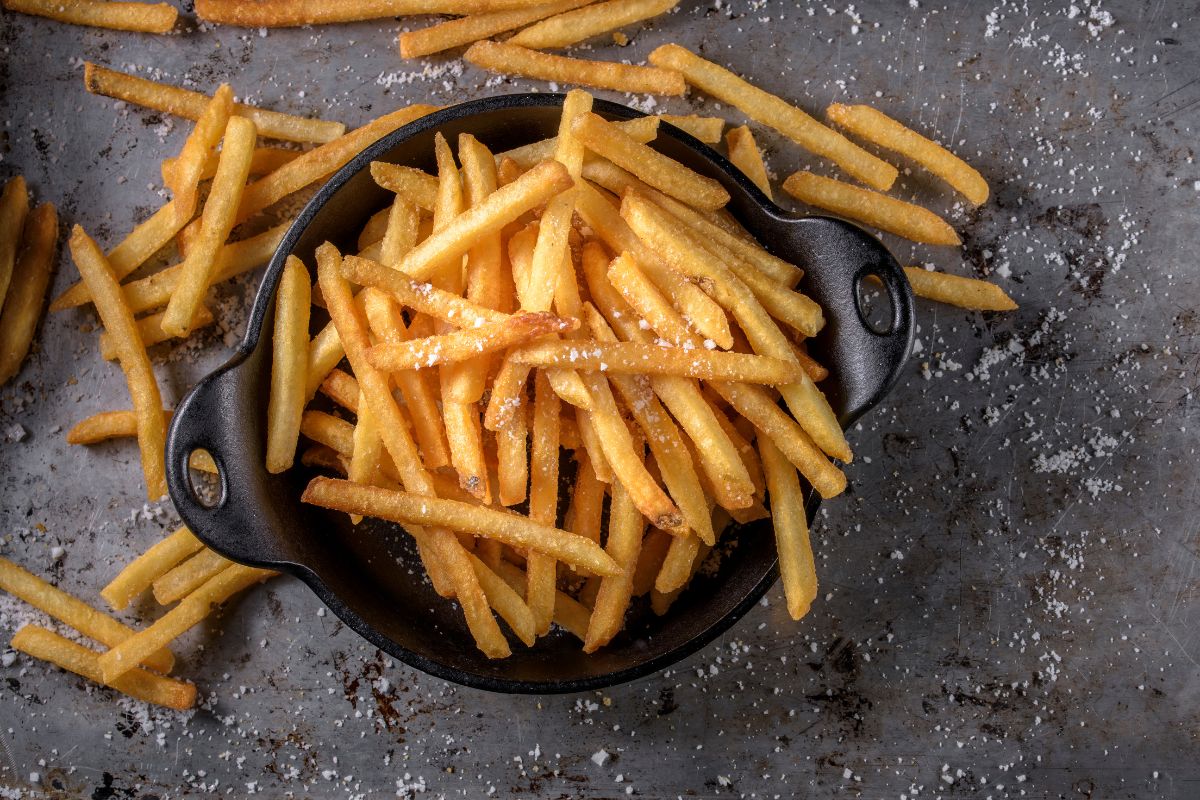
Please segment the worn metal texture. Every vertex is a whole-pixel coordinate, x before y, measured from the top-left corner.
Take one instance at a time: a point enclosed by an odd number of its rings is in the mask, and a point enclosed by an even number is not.
[[[0,795],[101,798],[224,795],[499,797],[867,797],[1188,798],[1200,796],[1200,651],[1195,384],[1198,339],[1200,167],[1194,160],[1200,114],[1200,3],[788,3],[712,0],[631,30],[630,46],[596,45],[592,55],[640,60],[659,42],[684,42],[816,112],[830,101],[869,102],[952,145],[981,167],[995,191],[983,209],[965,209],[939,184],[914,168],[899,190],[950,216],[966,239],[961,251],[888,242],[900,258],[1000,281],[1022,305],[1015,314],[984,315],[919,303],[919,350],[891,398],[851,433],[857,452],[847,496],[823,505],[813,537],[823,591],[807,619],[789,622],[778,590],[720,641],[665,673],[599,693],[543,698],[495,695],[455,687],[390,662],[337,622],[299,582],[281,579],[248,593],[182,639],[180,672],[202,688],[202,708],[188,715],[151,709],[8,650],[0,663]],[[5,12],[0,19],[0,178],[23,172],[34,194],[110,245],[164,201],[157,162],[176,151],[191,125],[84,93],[83,59],[210,90],[221,80],[262,106],[359,122],[413,100],[442,103],[547,85],[486,75],[452,57],[400,62],[392,22],[265,32],[183,24],[180,34],[158,37],[74,28]],[[0,553],[91,599],[125,562],[175,524],[168,504],[145,506],[136,450],[128,441],[84,449],[66,446],[62,432],[87,413],[129,405],[120,371],[99,359],[91,312],[51,315],[26,366],[0,397]],[[254,277],[219,289],[219,330],[153,354],[168,404],[225,357],[239,338]],[[755,126],[777,176],[815,162],[782,138]],[[667,111],[737,115],[696,93],[656,104]],[[2,637],[38,616],[7,597],[0,601]],[[127,619],[149,619],[156,611],[148,598]],[[76,278],[61,257],[56,290]]]

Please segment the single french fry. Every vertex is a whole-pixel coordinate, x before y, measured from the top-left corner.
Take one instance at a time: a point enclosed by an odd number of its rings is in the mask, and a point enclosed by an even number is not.
[[[491,607],[501,616],[525,646],[533,646],[536,639],[535,621],[532,613],[521,594],[500,577],[476,555],[470,554],[470,559],[476,575]]]
[[[97,660],[105,684],[115,681],[143,662],[147,655],[156,651],[207,617],[213,606],[223,602],[233,595],[278,573],[234,564],[228,567],[206,582],[148,627],[114,645]]]
[[[643,181],[666,194],[694,207],[709,210],[720,208],[729,203],[729,194],[717,180],[699,174],[677,161],[633,140],[617,127],[597,115],[589,113],[581,116],[573,123],[572,131],[587,148],[630,172]]]
[[[545,554],[556,560],[582,567],[598,575],[619,574],[620,569],[593,541],[513,513],[475,504],[356,484],[332,478],[316,477],[308,484],[301,501],[335,510],[375,517],[402,524],[444,528],[498,540],[507,545]]]
[[[411,277],[398,270],[361,257],[347,256],[342,261],[341,271],[346,278],[358,285],[374,287],[392,296],[404,306],[441,321],[465,328],[506,321],[510,315],[490,309]]]
[[[359,409],[359,387],[355,378],[343,370],[335,368],[325,377],[320,386],[319,391],[347,410],[357,414]]]
[[[666,13],[676,6],[680,0],[610,0],[560,14],[526,28],[507,41],[513,44],[532,49],[550,49],[563,48],[600,34]]]
[[[168,168],[165,161],[163,170],[164,182],[175,198],[177,221],[185,224],[195,213],[199,185],[205,165],[216,150],[233,112],[233,92],[229,84],[222,84],[214,93],[187,139],[179,155]]]
[[[56,587],[7,559],[0,557],[0,589],[11,594],[98,643],[111,647],[119,644],[136,633],[131,628]],[[163,673],[170,672],[175,659],[165,645],[148,650],[139,661],[149,667]]]
[[[186,710],[195,706],[196,688],[193,684],[168,678],[136,667],[112,682],[104,681],[98,664],[99,654],[89,648],[71,641],[53,632],[35,625],[23,625],[9,643],[12,648],[31,656],[54,664],[97,683],[105,684],[131,697],[178,710]]]
[[[3,5],[7,10],[44,17],[66,23],[115,30],[164,34],[173,31],[178,14],[177,9],[166,3],[120,2],[113,0],[72,0],[68,3],[61,0],[4,0]]]
[[[404,197],[408,202],[428,211],[432,211],[437,201],[438,181],[436,177],[414,167],[375,161],[370,166],[372,177],[379,186]]]
[[[167,306],[162,322],[163,330],[173,336],[184,336],[191,330],[196,312],[213,276],[218,253],[232,229],[249,172],[249,165],[257,135],[253,122],[240,117],[230,117],[224,137],[216,175],[202,214],[198,237],[189,248],[175,289]]]
[[[321,411],[309,409],[305,411],[302,417],[300,431],[304,436],[318,443],[329,447],[345,457],[350,457],[353,452],[353,441],[354,427],[351,423]]]
[[[306,368],[305,403],[310,402],[327,376],[346,355],[334,324],[330,322],[310,340]]]
[[[584,645],[584,652],[591,653],[611,641],[622,626],[632,595],[634,574],[641,545],[644,521],[632,499],[621,483],[616,481],[613,486],[608,533],[605,550],[619,568],[619,574],[602,578],[595,602]]]
[[[745,436],[729,417],[723,405],[711,391],[706,391],[705,396],[718,422],[733,444],[746,467],[754,488],[755,498],[761,498],[765,496],[766,488],[761,466],[757,453],[747,436],[753,436],[752,428]]]
[[[661,569],[668,551],[673,541],[676,537],[664,531],[658,530],[651,530],[643,539],[632,581],[631,593],[633,597],[639,597],[647,594],[653,590],[656,579]]]
[[[530,521],[553,526],[557,518],[559,479],[559,421],[561,413],[559,399],[554,393],[544,372],[538,370],[535,374],[531,454],[531,477],[529,515]],[[554,559],[543,553],[529,553],[527,568],[528,580],[526,598],[535,618],[539,635],[547,633],[553,617],[557,570]]]
[[[22,176],[18,175],[8,181],[0,195],[0,306],[4,305],[11,282],[21,243],[21,238],[29,208],[29,197],[26,181]]]
[[[512,413],[517,409],[521,408],[525,401],[525,385],[532,367],[514,361],[506,356],[499,369],[493,382],[488,405],[485,411],[484,426],[487,430],[497,431],[508,425]]]
[[[489,195],[482,203],[465,211],[444,228],[432,234],[412,250],[399,265],[399,270],[418,280],[427,280],[443,264],[455,257],[464,255],[485,236],[499,230],[526,212],[571,186],[572,181],[565,167],[557,162],[545,162],[531,169],[514,182]]]
[[[146,350],[132,315],[125,304],[119,284],[99,247],[78,225],[74,227],[70,241],[70,249],[74,260],[88,288],[106,331],[112,335],[122,369],[125,373],[133,405],[138,417],[138,438],[148,496],[153,501],[166,494],[164,454],[165,434],[161,397]]]
[[[135,320],[143,343],[146,348],[177,338],[170,335],[162,327],[163,313],[158,313]],[[102,358],[110,361],[118,359],[118,352],[112,336],[106,331],[101,331],[99,338],[99,347]],[[197,310],[192,323],[192,333],[214,323],[215,319],[212,313],[207,307],[202,305]]]
[[[598,434],[592,422],[590,413],[580,408],[576,408],[576,424],[581,442],[598,480],[605,484],[611,484],[615,479],[613,470],[605,458]]]
[[[264,265],[271,259],[291,222],[287,222],[269,229],[258,235],[239,241],[225,244],[221,247],[214,266],[214,276],[210,283],[215,284],[228,280]],[[123,285],[122,289],[131,311],[136,314],[164,306],[168,303],[182,272],[182,264],[175,264],[146,277]],[[89,296],[84,295],[81,303],[89,302]]]
[[[961,244],[961,239],[947,222],[932,211],[879,193],[805,171],[798,171],[787,178],[782,186],[786,192],[806,204],[838,214],[916,242],[937,245],[956,246]]]
[[[356,242],[358,250],[361,251],[382,240],[386,232],[389,222],[389,216],[394,205],[394,203],[373,214],[359,232]]]
[[[462,403],[443,400],[443,417],[453,465],[458,474],[461,487],[485,504],[491,504],[491,490],[483,451],[482,432],[479,419],[479,412],[475,403]]]
[[[190,558],[166,572],[152,583],[153,594],[159,605],[166,605],[178,601],[229,566],[231,562],[208,548],[204,548]]]
[[[522,344],[554,332],[578,328],[578,320],[564,320],[546,311],[537,313],[520,312],[502,321],[474,328],[465,328],[454,332],[397,343],[381,343],[370,348],[366,354],[370,362],[379,369],[389,372],[427,368],[443,364],[452,364],[482,354]]]
[[[733,341],[727,317],[720,305],[682,275],[671,268],[639,239],[622,218],[618,210],[593,187],[582,181],[578,188],[576,211],[604,242],[615,252],[630,252],[637,263],[697,331],[723,349],[731,348]]]
[[[693,572],[693,567],[703,549],[707,547],[697,537],[673,537],[655,580],[654,591],[663,594],[669,594],[680,590],[690,578]]]
[[[554,156],[558,143],[558,136],[542,140],[497,154],[497,163],[501,168],[506,160],[516,167],[526,170]],[[655,140],[661,119],[654,116],[644,116],[614,123],[618,127],[622,129],[629,137],[640,143],[645,143]]]
[[[659,114],[658,116],[662,121],[682,130],[697,139],[707,144],[714,144],[720,142],[726,121],[720,117],[704,117],[696,115],[683,115]]]
[[[529,482],[527,402],[522,396],[520,405],[508,412],[507,422],[495,431],[497,457],[498,491],[498,502],[504,506],[518,505],[526,500]]]
[[[305,402],[306,370],[308,358],[308,335],[311,292],[308,270],[296,256],[292,255],[286,261],[277,291],[272,347],[271,380],[267,417],[266,467],[270,473],[283,472],[291,467],[295,456],[301,418]]]
[[[128,410],[101,412],[90,416],[80,421],[67,432],[66,440],[69,445],[89,445],[116,438],[137,436],[137,412]],[[163,410],[164,421],[170,421],[171,410]]]
[[[819,382],[825,379],[829,374],[829,370],[810,356],[802,343],[793,348],[797,359],[806,373],[813,382]]]
[[[681,95],[687,90],[682,76],[671,70],[609,62],[584,60],[548,54],[507,43],[484,40],[475,42],[464,54],[464,59],[478,67],[503,74],[513,74],[534,79],[576,84],[638,94]]]
[[[380,479],[385,457],[385,451],[376,421],[369,405],[361,395],[360,389],[360,396],[356,404],[359,408],[353,434],[353,449],[346,473],[347,480],[357,483],[372,485],[385,485]],[[351,514],[351,522],[356,525],[361,521],[361,516]]]
[[[0,385],[4,384],[17,374],[30,348],[44,305],[46,293],[55,265],[55,248],[58,231],[58,219],[55,207],[49,203],[43,203],[26,216],[21,237],[23,247],[14,265],[10,289],[0,306]]]
[[[560,590],[555,592],[554,623],[566,630],[581,640],[585,637],[591,610]],[[496,573],[522,597],[527,593],[527,575],[521,568],[507,561],[501,560],[496,564]]]
[[[989,186],[980,173],[944,147],[912,130],[878,110],[868,105],[847,105],[834,103],[827,108],[826,115],[831,122],[881,147],[912,159],[945,181],[975,205],[985,203],[989,195]]]
[[[400,33],[399,42],[401,58],[417,58],[488,38],[588,4],[593,0],[560,0],[553,2],[542,1],[537,5],[472,14],[414,31]]]
[[[202,549],[204,545],[185,527],[181,527],[153,545],[122,569],[119,574],[100,591],[100,595],[117,611],[127,607],[132,600],[152,585],[154,581],[185,559]]]
[[[927,270],[921,267],[905,267],[904,271],[914,294],[920,297],[968,309],[986,311],[1014,311],[1018,306],[1000,286],[986,281]]]
[[[798,620],[806,614],[817,595],[817,582],[814,559],[810,541],[804,497],[797,479],[796,469],[776,446],[772,438],[759,436],[758,445],[766,477],[779,562],[779,567],[789,614],[794,620]]]
[[[744,125],[730,130],[726,137],[728,159],[769,198],[774,199],[764,161],[749,127]]]
[[[396,267],[418,241],[420,216],[416,206],[398,196],[390,207],[386,219],[386,230],[382,239],[379,260],[388,267]]]
[[[442,415],[438,409],[434,388],[427,376],[417,371],[403,371],[392,376],[401,392],[410,415],[421,451],[429,468],[436,469],[449,464],[451,460]],[[409,339],[411,332],[404,324],[399,306],[394,299],[372,289],[367,289],[364,304],[370,328],[382,343],[400,343]]]
[[[515,349],[512,354],[513,359],[538,367],[570,367],[577,370],[650,375],[672,375],[709,381],[718,380],[774,385],[794,383],[802,373],[798,364],[771,357],[687,347],[669,347],[653,344],[626,342],[603,343],[592,340],[571,340],[560,342],[538,342]]]
[[[84,81],[87,91],[196,121],[203,112],[209,98],[204,94],[152,81],[104,68],[89,62],[85,65]],[[254,122],[260,135],[264,137],[289,141],[322,143],[331,141],[343,135],[346,126],[338,122],[310,119],[266,110],[244,104],[236,104],[235,113]]]
[[[611,261],[608,267],[608,277],[612,286],[658,336],[677,347],[695,343],[697,337],[690,331],[683,319],[666,298],[640,268],[628,252],[623,252]]]
[[[827,158],[853,177],[879,190],[889,190],[898,175],[898,170],[819,122],[801,110],[780,98],[754,86],[725,68],[704,59],[675,44],[659,46],[648,58],[654,65],[679,71],[688,83],[735,107],[752,119],[775,129],[814,154]]]
[[[401,16],[431,14],[469,14],[501,9],[523,8],[546,0],[341,0],[332,4],[326,0],[196,0],[196,13],[201,19],[222,24],[250,27],[293,27],[391,18]]]

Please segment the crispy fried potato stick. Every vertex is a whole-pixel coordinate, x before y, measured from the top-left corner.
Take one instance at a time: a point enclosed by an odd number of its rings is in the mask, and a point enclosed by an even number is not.
[[[600,34],[666,13],[678,5],[679,0],[610,0],[561,14],[524,29],[507,41],[513,44],[533,49],[548,49],[563,48]]]
[[[23,247],[15,263],[10,289],[0,306],[0,385],[4,384],[17,374],[30,348],[36,328],[41,317],[46,294],[55,265],[55,248],[58,231],[58,219],[55,207],[49,203],[43,203],[26,216],[21,240]]]
[[[136,597],[152,585],[155,580],[179,563],[205,546],[185,527],[181,527],[153,545],[122,569],[99,593],[116,610],[122,610]]]
[[[170,335],[162,328],[163,313],[158,313],[135,320],[143,343],[146,348],[177,338]],[[101,331],[99,338],[99,346],[101,357],[107,360],[116,360],[118,356],[117,350],[112,337],[107,331]],[[198,308],[192,323],[192,333],[214,323],[215,319],[212,313],[207,307],[202,305]]]
[[[485,12],[474,14],[421,29],[401,33],[398,40],[401,58],[416,58],[488,38],[588,4],[593,0],[560,0],[553,2],[542,1],[538,4],[527,7]]]
[[[153,501],[166,494],[164,454],[165,434],[161,396],[143,343],[132,315],[125,304],[123,295],[110,266],[97,245],[79,226],[75,226],[70,241],[70,249],[74,260],[91,294],[105,330],[112,335],[122,369],[125,373],[133,405],[138,417],[138,439],[148,496]]]
[[[177,9],[166,3],[118,2],[114,0],[35,0],[4,0],[3,5],[8,10],[47,18],[66,23],[115,30],[164,34],[173,31],[178,14]]]
[[[538,313],[520,312],[502,321],[474,328],[465,328],[449,333],[409,340],[401,343],[380,343],[369,349],[367,355],[373,366],[388,372],[426,368],[444,364],[452,364],[483,354],[519,345],[552,333],[570,330],[578,327],[578,320],[564,320],[547,311]]]
[[[210,98],[201,93],[151,81],[131,75],[107,69],[88,62],[85,66],[84,81],[87,91],[189,119],[198,120]],[[234,113],[252,120],[261,136],[281,140],[322,143],[334,140],[346,133],[343,123],[299,117],[262,109],[244,104],[236,104]]]
[[[632,595],[632,586],[644,528],[644,520],[623,485],[618,482],[613,484],[608,533],[605,551],[619,567],[620,573],[602,578],[595,601],[584,645],[584,652],[591,653],[611,641],[622,626]]]
[[[470,14],[502,9],[525,8],[545,0],[340,0],[333,2],[326,0],[196,0],[196,15],[210,22],[247,27],[293,27],[389,18],[410,15],[441,14]]]
[[[308,357],[308,335],[311,294],[308,270],[296,256],[290,255],[286,261],[277,291],[272,347],[271,380],[267,418],[266,467],[270,473],[283,472],[291,467],[294,460],[305,401],[306,372]]]
[[[497,154],[497,164],[502,167],[506,160],[514,166],[526,170],[541,162],[554,157],[558,141],[558,136],[539,141]],[[645,116],[614,123],[635,141],[642,143],[650,142],[656,138],[660,120],[657,116]]]
[[[561,405],[544,372],[535,372],[531,457],[531,478],[529,516],[531,521],[551,526],[555,524],[558,506],[560,434],[559,427]],[[529,554],[527,566],[528,575],[526,599],[535,617],[538,632],[541,636],[548,632],[553,617],[557,572],[556,559],[542,552]],[[582,539],[595,548],[591,540]],[[591,569],[592,565],[582,565]]]
[[[152,587],[155,599],[161,606],[176,602],[229,566],[231,562],[208,548],[203,548],[200,552],[168,571],[153,582]]]
[[[728,159],[753,182],[770,200],[774,198],[764,162],[749,126],[742,126],[732,129],[726,136]]]
[[[370,163],[371,176],[379,186],[400,195],[407,201],[427,211],[432,211],[437,203],[438,181],[436,177],[414,167],[378,161]]]
[[[403,305],[437,320],[466,328],[505,321],[510,315],[487,308],[418,280],[412,278],[399,271],[370,260],[354,256],[347,256],[343,259],[341,270],[346,278],[359,285],[373,287],[393,296]]]
[[[29,197],[25,179],[18,175],[8,181],[0,195],[0,307],[4,304],[9,289],[21,243],[21,239],[29,207]]]
[[[184,224],[192,218],[196,209],[199,184],[205,167],[219,144],[233,110],[233,92],[229,84],[221,84],[209,101],[177,158],[163,164],[164,183],[175,197],[177,222]]]
[[[789,614],[794,620],[798,620],[806,614],[817,595],[817,581],[813,554],[810,541],[804,497],[797,479],[796,469],[775,446],[773,438],[760,436],[758,444],[767,481],[781,577]]]
[[[726,123],[725,119],[718,117],[704,117],[696,115],[683,115],[659,114],[658,116],[661,120],[682,130],[697,139],[707,144],[714,144],[719,142]]]
[[[507,43],[484,40],[476,42],[464,53],[464,59],[478,67],[503,74],[518,75],[534,79],[576,84],[624,92],[666,95],[683,95],[687,89],[683,79],[676,71],[611,62],[583,60],[548,54]]]
[[[958,276],[932,271],[919,267],[904,267],[905,274],[915,295],[962,308],[986,311],[1014,311],[1018,306],[1000,286],[986,281]]]
[[[606,343],[583,340],[573,340],[562,342],[540,342],[517,348],[511,356],[518,361],[539,367],[570,367],[578,370],[649,375],[669,375],[694,378],[707,381],[718,380],[775,385],[794,383],[802,373],[798,364],[771,357],[687,347],[669,347],[652,344],[625,342]]]
[[[851,176],[879,190],[889,190],[898,175],[898,170],[782,99],[754,86],[725,68],[704,59],[675,44],[666,44],[650,53],[649,61],[657,66],[678,70],[686,81],[722,101],[736,107],[752,119],[775,129],[811,152],[831,160]]]

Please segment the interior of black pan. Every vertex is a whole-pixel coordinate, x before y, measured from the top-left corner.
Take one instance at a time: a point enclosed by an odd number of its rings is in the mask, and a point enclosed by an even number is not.
[[[773,533],[768,521],[731,528],[702,571],[664,617],[655,616],[644,601],[634,605],[624,631],[600,653],[584,655],[577,640],[560,630],[527,649],[513,638],[513,656],[503,660],[488,660],[474,645],[456,604],[436,596],[421,570],[410,538],[396,526],[369,519],[354,527],[345,514],[302,506],[297,498],[313,472],[299,467],[281,476],[270,476],[261,470],[238,477],[261,483],[254,492],[270,506],[256,512],[273,516],[272,527],[286,537],[279,545],[291,570],[307,580],[330,607],[375,644],[412,665],[456,682],[501,691],[552,692],[573,691],[616,683],[660,669],[711,640],[752,606],[776,578]],[[472,133],[496,153],[555,134],[559,116],[558,105],[526,105],[485,109],[466,118],[441,119],[395,144],[382,143],[342,171],[343,177],[360,167],[338,187],[337,180],[313,201],[309,226],[276,259],[293,252],[313,270],[313,250],[326,239],[351,253],[363,222],[390,201],[391,195],[375,185],[366,167],[370,160],[384,160],[434,171],[433,141],[436,128],[454,145],[460,133]],[[264,430],[269,381],[270,335],[265,332],[244,365],[240,403],[259,431]],[[668,143],[671,155],[724,182],[735,197],[733,208],[746,201],[744,190],[713,164],[680,143]],[[261,436],[251,436],[245,456],[251,464],[262,464]],[[596,109],[610,116],[630,116],[628,108],[600,103]],[[272,322],[269,307],[264,305],[261,330],[269,333]],[[325,319],[315,317],[314,332]]]

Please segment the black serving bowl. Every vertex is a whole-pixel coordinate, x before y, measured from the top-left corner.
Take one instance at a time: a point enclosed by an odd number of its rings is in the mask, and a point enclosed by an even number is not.
[[[380,649],[425,672],[466,686],[511,693],[560,693],[593,689],[628,681],[668,667],[716,638],[749,610],[778,578],[775,545],[769,519],[729,531],[718,567],[697,577],[662,618],[641,603],[635,603],[623,632],[599,652],[586,656],[575,638],[557,630],[529,649],[514,640],[512,657],[491,661],[478,651],[455,603],[439,598],[423,576],[410,538],[394,525],[370,519],[354,527],[346,515],[299,503],[301,492],[314,473],[299,466],[281,475],[268,474],[264,463],[275,291],[287,256],[296,255],[313,270],[315,247],[328,240],[349,253],[364,222],[394,196],[374,184],[368,166],[378,159],[434,171],[433,136],[439,131],[453,142],[460,133],[472,133],[496,153],[556,134],[563,97],[555,93],[500,96],[466,103],[421,118],[374,143],[336,173],[309,202],[285,236],[263,278],[241,346],[230,361],[197,384],[178,406],[170,430],[166,454],[170,494],[185,523],[205,544],[234,561],[296,575],[349,626]],[[721,182],[733,197],[727,209],[774,254],[806,269],[801,288],[823,306],[828,325],[809,345],[811,353],[832,370],[822,387],[845,427],[881,400],[895,381],[912,345],[912,296],[900,267],[876,239],[850,223],[828,217],[794,217],[776,206],[720,154],[676,128],[663,123],[654,148]],[[859,282],[869,274],[879,277],[891,306],[890,327],[882,334],[871,327],[861,306]],[[197,492],[187,466],[190,453],[198,449],[209,451],[219,470],[217,501],[207,504]],[[629,119],[642,114],[611,102],[595,101],[594,112],[611,119]],[[810,490],[808,508],[810,522],[820,499]]]

